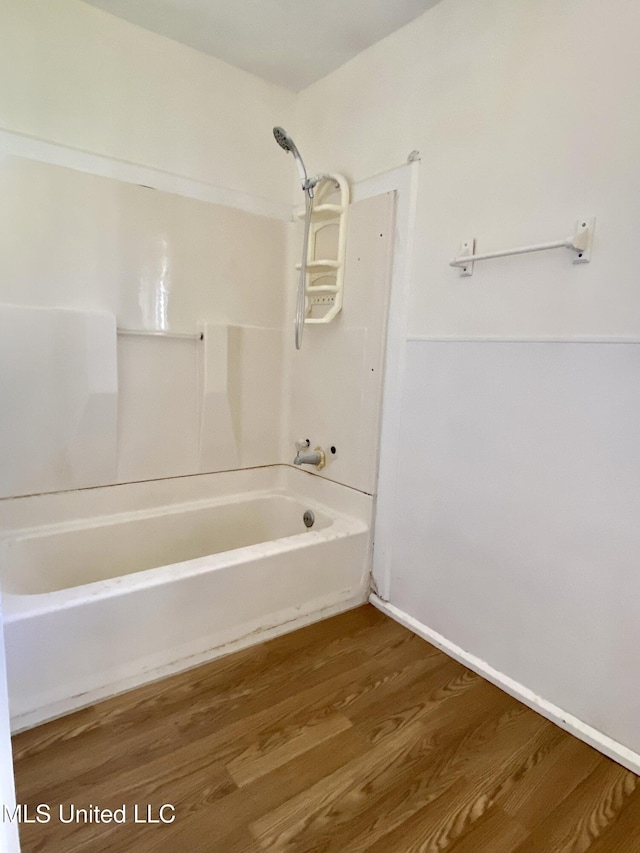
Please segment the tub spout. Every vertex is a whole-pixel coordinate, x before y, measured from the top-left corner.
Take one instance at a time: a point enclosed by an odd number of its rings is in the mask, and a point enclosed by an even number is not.
[[[294,460],[294,465],[300,466],[303,465],[313,465],[319,470],[325,466],[326,462],[325,454],[321,447],[318,447],[313,451],[298,449],[296,456]]]

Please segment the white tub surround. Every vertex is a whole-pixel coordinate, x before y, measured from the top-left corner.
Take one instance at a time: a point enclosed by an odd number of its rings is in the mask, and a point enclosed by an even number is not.
[[[117,378],[115,315],[111,313],[2,303],[0,307],[0,396],[3,402],[0,417],[0,497],[32,494],[59,489],[83,488],[98,483],[114,482],[116,471]]]
[[[0,417],[0,497],[13,497],[279,463],[284,404],[284,329],[286,325],[286,253],[291,225],[278,219],[142,186],[114,175],[96,175],[10,154],[2,156],[3,136],[0,131],[0,351],[4,364],[0,384],[4,404]],[[150,183],[139,174],[139,184]]]
[[[282,465],[262,468],[21,498],[0,502],[0,520],[3,530],[3,576],[5,637],[13,730],[26,728],[116,693],[287,631],[364,602],[367,598],[372,497]],[[315,524],[307,530],[301,517],[307,508],[315,512]]]

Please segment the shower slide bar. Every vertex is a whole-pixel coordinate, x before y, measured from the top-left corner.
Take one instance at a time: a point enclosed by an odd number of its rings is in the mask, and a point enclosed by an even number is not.
[[[464,241],[459,255],[450,261],[450,266],[461,268],[461,276],[472,276],[474,262],[503,257],[561,248],[566,248],[575,252],[577,256],[573,260],[574,265],[590,262],[595,224],[595,218],[584,218],[577,221],[574,235],[561,240],[484,253],[475,253],[476,238]]]

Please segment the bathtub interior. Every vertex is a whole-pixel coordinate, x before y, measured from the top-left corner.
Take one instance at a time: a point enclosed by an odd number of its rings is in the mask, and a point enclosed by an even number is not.
[[[295,498],[273,492],[259,495],[238,494],[216,500],[182,504],[170,504],[140,512],[121,513],[50,525],[39,528],[17,531],[4,542],[3,590],[9,594],[32,595],[63,590],[259,544],[326,528],[333,521],[330,513],[315,507],[313,528],[307,528],[302,518],[307,506]]]

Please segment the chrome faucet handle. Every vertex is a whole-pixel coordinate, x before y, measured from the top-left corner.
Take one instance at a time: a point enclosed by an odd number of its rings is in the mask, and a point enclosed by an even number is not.
[[[299,439],[295,441],[295,447],[298,452],[309,447],[310,445],[310,439]]]

